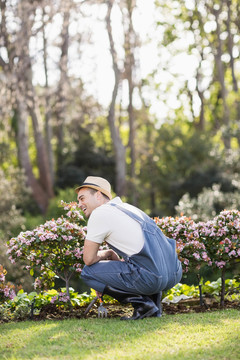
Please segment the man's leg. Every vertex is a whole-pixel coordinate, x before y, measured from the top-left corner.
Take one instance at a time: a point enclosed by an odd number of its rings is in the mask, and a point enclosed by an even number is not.
[[[141,294],[134,288],[134,280],[131,284],[131,270],[126,262],[116,261],[101,261],[90,266],[85,266],[81,276],[85,283],[90,287],[104,294],[107,294],[125,304],[130,302],[134,308],[134,312],[132,318],[124,318],[124,320],[132,319],[133,320],[142,319],[146,317],[149,317],[158,312],[158,308],[150,297]]]
[[[130,272],[128,264],[125,262],[108,260],[110,261],[101,261],[90,266],[85,266],[81,274],[81,277],[88,286],[102,293],[106,285],[108,285],[120,289],[124,291],[134,290],[134,286],[129,283],[124,282],[121,275],[124,274],[129,274]]]
[[[110,286],[106,286],[103,294],[106,294],[111,296],[116,299],[120,302],[124,304],[131,303],[134,309],[133,315],[131,317],[127,317],[125,316],[120,319],[122,320],[137,320],[149,317],[156,316],[158,316],[154,314],[157,314],[159,310],[155,303],[153,301],[149,296],[136,294],[127,292],[114,288]]]
[[[149,296],[154,302],[158,308],[158,311],[152,316],[157,317],[161,317],[162,315],[162,306],[161,302],[162,298],[162,290],[161,292],[151,295],[149,295]]]

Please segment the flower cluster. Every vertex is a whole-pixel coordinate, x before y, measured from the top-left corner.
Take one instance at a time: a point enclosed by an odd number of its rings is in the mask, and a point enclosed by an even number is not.
[[[189,271],[189,267],[198,269],[203,265],[215,266],[221,269],[231,265],[231,264],[236,258],[240,258],[240,212],[236,210],[224,210],[211,221],[195,223],[192,219],[184,216],[175,218],[169,217],[160,219],[155,217],[155,222],[161,229],[165,235],[176,240],[177,250],[185,272]]]
[[[197,224],[190,218],[183,216],[181,217],[177,217],[175,218],[171,217],[161,218],[163,219],[156,218],[154,219],[156,223],[167,237],[175,239],[176,241],[177,252],[182,263],[183,271],[187,272],[191,269],[199,269],[203,265],[207,265],[211,266],[212,264],[211,260],[207,253],[205,245],[200,240],[199,232]]]
[[[36,279],[35,284],[35,288],[42,288],[52,286],[56,275],[67,282],[75,271],[80,272],[84,264],[82,259],[84,240],[86,235],[85,230],[79,223],[84,220],[75,202],[68,205],[64,204],[68,211],[67,218],[61,217],[56,220],[53,219],[38,227],[31,231],[22,232],[16,237],[11,239],[8,243],[8,248],[7,253],[12,264],[21,259],[25,261],[25,268],[30,271],[31,276],[35,273],[40,274]]]
[[[228,267],[236,258],[240,258],[240,212],[236,210],[224,210],[217,216],[213,220],[200,225],[199,228],[201,238],[206,247],[209,254],[213,260],[215,265],[220,268]]]
[[[66,216],[69,220],[70,221],[75,223],[79,225],[83,225],[84,227],[85,221],[84,216],[83,216],[77,203],[75,202],[73,202],[67,203],[62,200],[60,206],[64,208],[65,211],[67,211]]]
[[[11,300],[16,296],[15,291],[15,286],[8,282],[6,283],[5,279],[5,275],[8,273],[0,263],[0,303],[10,299]]]
[[[63,302],[63,304],[69,302],[70,298],[66,293],[60,292],[59,291],[58,295],[56,295],[52,297],[50,302],[53,304],[54,303],[62,304]]]

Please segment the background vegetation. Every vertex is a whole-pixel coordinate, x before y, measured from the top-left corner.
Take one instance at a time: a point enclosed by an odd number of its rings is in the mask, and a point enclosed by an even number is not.
[[[240,168],[239,153],[240,138],[239,53],[240,8],[237,0],[210,1],[206,0],[148,1],[149,12],[144,9],[141,0],[82,0],[26,1],[1,0],[0,5],[0,214],[0,262],[8,271],[8,279],[31,289],[32,278],[10,264],[5,255],[5,242],[20,231],[33,228],[44,221],[60,215],[59,200],[70,201],[75,199],[74,187],[90,175],[104,176],[112,183],[114,192],[147,212],[151,216],[172,216],[183,213],[197,220],[209,220],[225,208],[239,209]],[[103,86],[96,91],[100,72]],[[100,65],[100,56],[104,57],[104,65]],[[144,61],[144,54],[149,66]]]

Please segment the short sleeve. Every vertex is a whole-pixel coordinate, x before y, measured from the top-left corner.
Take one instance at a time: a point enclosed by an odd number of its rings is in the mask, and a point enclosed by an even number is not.
[[[108,237],[110,233],[109,226],[108,220],[107,222],[108,216],[107,212],[101,210],[100,212],[98,208],[94,210],[89,218],[87,226],[87,237],[86,235],[87,240],[89,240],[100,244],[107,240]]]

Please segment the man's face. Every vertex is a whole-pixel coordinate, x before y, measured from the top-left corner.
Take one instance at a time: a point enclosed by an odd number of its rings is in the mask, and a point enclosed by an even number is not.
[[[101,205],[99,201],[99,196],[98,192],[92,193],[91,192],[88,188],[83,188],[79,190],[78,195],[78,199],[79,205],[81,209],[84,213],[87,218],[89,217],[94,209]]]

